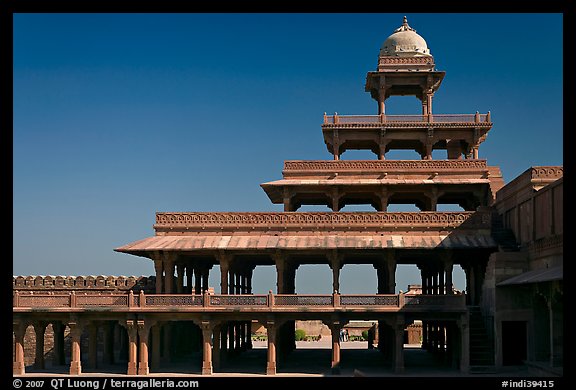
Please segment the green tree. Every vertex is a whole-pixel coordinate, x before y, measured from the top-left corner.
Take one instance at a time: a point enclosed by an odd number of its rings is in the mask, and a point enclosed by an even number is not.
[[[369,340],[368,339],[368,330],[364,330],[363,332],[362,330],[362,339],[365,341]]]
[[[302,341],[306,339],[306,334],[304,330],[300,329],[296,329],[295,332],[295,340],[298,341]]]

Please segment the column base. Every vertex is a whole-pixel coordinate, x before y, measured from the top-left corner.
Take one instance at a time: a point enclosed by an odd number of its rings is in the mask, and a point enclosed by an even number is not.
[[[212,375],[213,373],[213,369],[211,364],[209,365],[204,365],[203,363],[202,371],[202,375]]]
[[[25,373],[25,369],[24,362],[13,362],[13,375],[24,375]]]
[[[404,373],[405,368],[402,364],[402,366],[395,366],[394,371],[396,374],[400,374]]]
[[[340,375],[341,372],[340,367],[338,363],[332,363],[331,372],[334,375]]]
[[[70,375],[79,375],[82,373],[81,366],[81,362],[79,361],[72,361],[70,364],[70,371],[69,369]]]
[[[268,363],[267,365],[266,374],[269,375],[276,375],[276,364],[275,362],[273,363]]]
[[[140,365],[138,368],[138,375],[148,375],[149,373],[149,368],[147,363],[140,363]]]
[[[137,367],[135,362],[129,362],[128,365],[127,371],[127,375],[137,375]]]

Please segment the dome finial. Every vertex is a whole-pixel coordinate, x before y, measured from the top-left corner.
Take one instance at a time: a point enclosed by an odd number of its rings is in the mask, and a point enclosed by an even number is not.
[[[412,28],[408,25],[407,18],[405,15],[403,18],[403,22],[401,27],[400,27],[393,31],[395,32],[406,31],[412,31],[416,32],[416,30]]]

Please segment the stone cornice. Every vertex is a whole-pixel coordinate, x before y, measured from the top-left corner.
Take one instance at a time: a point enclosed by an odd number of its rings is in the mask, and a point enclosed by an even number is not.
[[[443,229],[452,230],[457,227],[479,229],[490,229],[491,218],[490,210],[470,212],[263,212],[259,213],[243,212],[156,212],[155,232],[166,231],[211,231],[234,230],[249,231],[260,230],[331,230],[362,231],[368,228],[375,228],[384,230],[407,229]]]
[[[432,170],[450,170],[450,171],[467,169],[470,170],[487,170],[487,165],[486,160],[471,160],[354,160],[336,160],[289,161],[284,161],[284,171],[362,171],[360,172],[373,171],[384,172],[398,170],[403,171],[408,170],[412,171],[425,172]]]

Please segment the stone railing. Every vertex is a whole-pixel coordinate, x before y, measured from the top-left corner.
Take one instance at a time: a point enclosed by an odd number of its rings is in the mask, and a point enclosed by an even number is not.
[[[465,223],[466,228],[490,228],[491,218],[491,210],[479,210],[472,212],[327,212],[305,212],[300,213],[270,212],[253,213],[249,212],[157,212],[154,228],[158,231],[187,230],[220,231],[225,229],[239,230],[243,229],[256,230],[288,230],[292,229],[305,230],[342,230],[353,231],[358,228],[363,231],[367,228],[387,229],[410,228],[456,228]]]
[[[261,310],[265,308],[285,310],[289,308],[307,310],[334,308],[356,310],[364,308],[368,310],[422,310],[432,308],[457,309],[466,309],[465,294],[445,295],[422,295],[408,296],[404,294],[358,295],[343,295],[339,294],[323,295],[275,294],[270,293],[266,295],[217,295],[205,293],[201,295],[149,294],[142,292],[135,294],[131,291],[127,294],[88,294],[84,295],[73,292],[67,295],[39,294],[28,294],[15,291],[13,297],[13,309],[19,312],[35,311],[39,309],[60,311],[64,309],[87,310],[93,309],[98,310],[130,311],[139,310],[165,311],[170,312],[175,308],[179,310],[206,311],[217,311],[223,308],[236,308]]]
[[[122,291],[133,290],[138,291],[142,290],[149,292],[155,290],[155,277],[139,276],[105,276],[101,275],[97,276],[54,276],[50,275],[44,276],[33,276],[13,276],[13,289],[18,290],[59,291],[82,290],[99,292],[100,291]]]
[[[401,171],[412,170],[416,171],[445,170],[460,170],[464,169],[471,170],[487,170],[487,160],[471,159],[466,160],[321,160],[299,161],[284,161],[284,171],[312,171],[316,172],[323,171],[358,171],[362,172],[373,171],[382,172]]]
[[[436,123],[462,123],[484,125],[491,124],[491,116],[489,111],[487,114],[462,114],[422,115],[349,115],[344,116],[336,114],[334,115],[324,115],[324,125],[353,124],[391,124],[414,123],[423,123],[427,124]]]

